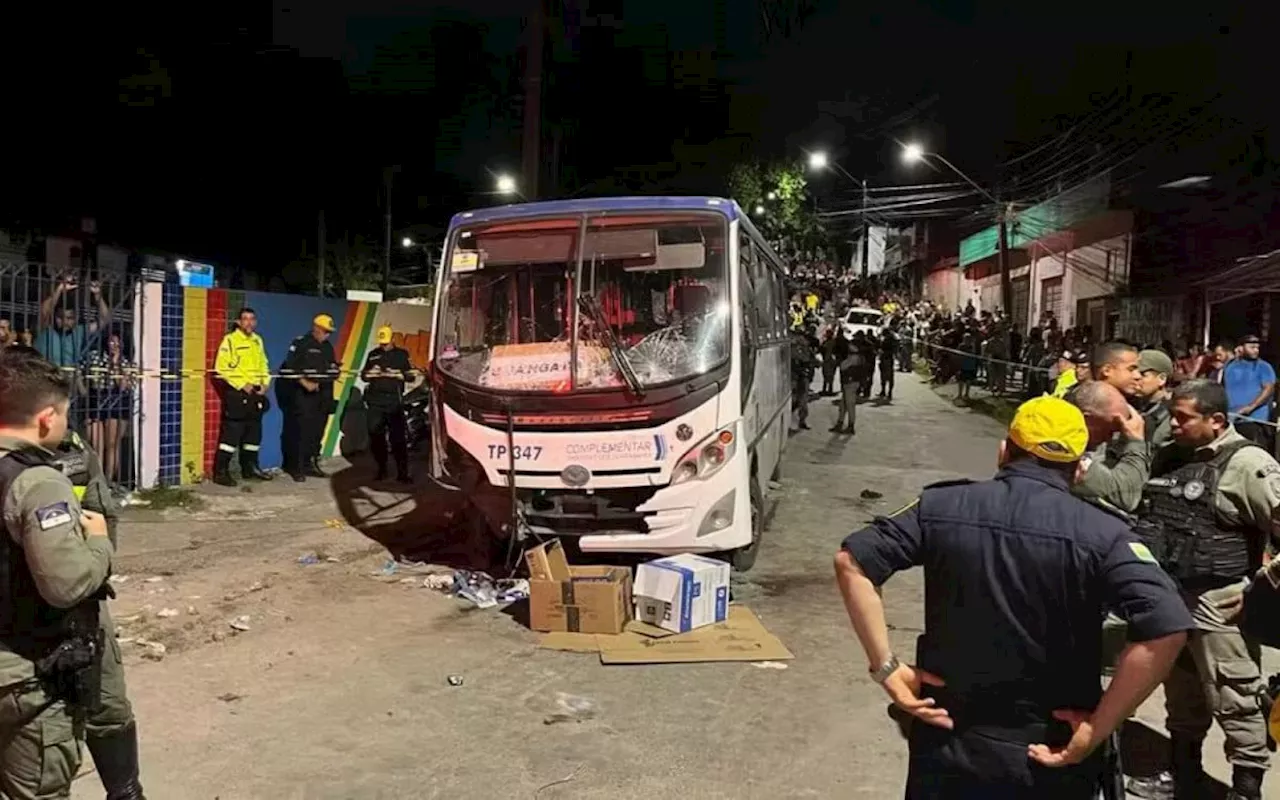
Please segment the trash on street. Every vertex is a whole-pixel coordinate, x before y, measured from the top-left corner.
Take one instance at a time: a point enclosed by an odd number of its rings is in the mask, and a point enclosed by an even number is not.
[[[628,568],[607,566],[570,566],[559,541],[552,541],[527,550],[524,556],[529,573],[529,593],[530,627],[536,631],[593,634],[620,634],[631,617],[631,573]]]

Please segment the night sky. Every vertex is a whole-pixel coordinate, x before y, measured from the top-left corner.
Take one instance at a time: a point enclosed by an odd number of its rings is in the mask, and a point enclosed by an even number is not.
[[[724,176],[736,161],[802,157],[806,148],[826,148],[851,172],[884,186],[939,178],[898,164],[895,141],[920,139],[983,182],[1015,195],[1033,193],[1080,160],[1124,153],[1145,135],[1177,133],[1169,118],[1203,100],[1240,125],[1264,130],[1276,120],[1269,35],[1277,19],[1260,3],[1218,4],[1188,13],[1157,3],[842,2],[829,0],[575,0],[548,21],[544,102],[544,161],[559,174],[542,195],[724,191]],[[380,235],[382,168],[399,164],[393,208],[396,226],[442,226],[455,210],[497,202],[490,193],[495,172],[520,172],[522,17],[532,2],[470,0],[466,3],[278,1],[270,12],[192,11],[184,5],[159,14],[32,16],[6,36],[5,161],[0,224],[25,223],[50,229],[81,213],[95,214],[103,238],[271,272],[298,255],[323,206],[331,234]],[[814,182],[824,207],[837,208],[854,195],[834,174]],[[1227,163],[1234,156],[1206,138],[1194,158]],[[1172,98],[1159,112],[1142,103],[1153,94]],[[1040,145],[1030,158],[1001,166]]]

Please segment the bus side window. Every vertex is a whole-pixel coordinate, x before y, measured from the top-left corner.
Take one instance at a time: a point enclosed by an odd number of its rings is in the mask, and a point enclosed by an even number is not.
[[[765,256],[758,250],[758,246],[753,241],[748,243],[753,252],[752,264],[754,281],[756,289],[755,299],[757,326],[764,343],[771,343],[777,340],[777,332],[773,322],[774,306],[777,302],[775,288],[771,279],[772,273]]]
[[[740,344],[741,362],[741,401],[744,410],[753,382],[756,354],[759,338],[766,333],[758,324],[754,300],[761,288],[756,279],[755,271],[756,261],[750,238],[744,232],[739,238],[739,263],[740,303],[742,322],[742,335]]]

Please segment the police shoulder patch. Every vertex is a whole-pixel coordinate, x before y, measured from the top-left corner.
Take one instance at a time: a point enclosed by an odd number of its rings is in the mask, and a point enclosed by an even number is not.
[[[72,522],[72,517],[69,504],[65,502],[58,502],[36,509],[35,516],[41,530],[47,530]]]
[[[1156,564],[1158,561],[1146,545],[1138,542],[1130,542],[1128,545],[1133,554],[1140,560],[1146,562]]]

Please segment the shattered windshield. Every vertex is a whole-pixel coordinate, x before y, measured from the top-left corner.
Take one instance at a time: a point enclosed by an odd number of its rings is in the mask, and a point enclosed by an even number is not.
[[[449,268],[437,338],[437,362],[442,370],[471,384],[498,389],[559,392],[625,387],[630,376],[640,388],[697,376],[724,362],[728,358],[730,325],[724,249],[726,221],[720,216],[665,213],[640,216],[605,216],[581,218],[500,223],[459,232],[447,261]]]

